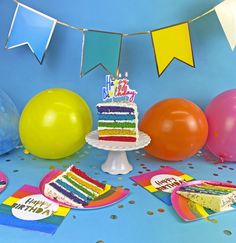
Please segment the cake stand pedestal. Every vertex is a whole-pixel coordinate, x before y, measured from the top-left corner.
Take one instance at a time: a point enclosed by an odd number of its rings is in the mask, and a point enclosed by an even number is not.
[[[124,174],[126,174],[133,170],[132,166],[129,162],[127,158],[126,151],[130,151],[140,149],[146,146],[150,143],[151,140],[149,136],[143,132],[139,131],[139,138],[137,142],[118,142],[98,140],[98,135],[97,131],[93,131],[87,135],[85,139],[88,144],[92,146],[100,149],[109,151],[106,161],[103,163],[101,167],[103,171],[113,175]]]

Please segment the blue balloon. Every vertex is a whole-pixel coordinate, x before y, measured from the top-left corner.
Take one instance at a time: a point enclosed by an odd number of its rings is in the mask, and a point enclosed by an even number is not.
[[[0,91],[0,155],[1,155],[10,151],[16,147],[19,143],[19,135],[18,131],[19,115],[16,106],[7,94],[1,90]]]

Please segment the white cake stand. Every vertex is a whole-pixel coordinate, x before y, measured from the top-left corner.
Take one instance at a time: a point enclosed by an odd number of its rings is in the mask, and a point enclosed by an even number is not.
[[[87,135],[85,139],[88,144],[92,146],[100,149],[107,150],[109,151],[108,156],[106,160],[102,165],[102,170],[107,173],[115,175],[122,174],[126,174],[133,170],[132,166],[129,162],[127,158],[126,151],[130,151],[135,150],[142,148],[146,146],[150,143],[151,140],[149,136],[143,132],[139,131],[139,138],[137,142],[115,142],[98,140],[98,135],[97,131],[93,131]]]

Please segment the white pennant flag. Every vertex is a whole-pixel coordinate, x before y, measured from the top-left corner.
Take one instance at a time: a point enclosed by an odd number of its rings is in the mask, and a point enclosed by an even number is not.
[[[216,13],[224,31],[229,43],[232,50],[234,50],[234,49],[236,45],[236,0],[226,0],[224,1],[215,7],[215,9]]]

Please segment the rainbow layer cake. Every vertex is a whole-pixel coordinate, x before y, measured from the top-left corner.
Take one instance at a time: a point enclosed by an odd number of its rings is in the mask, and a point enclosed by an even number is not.
[[[67,170],[55,178],[51,181],[45,184],[44,189],[44,193],[47,197],[58,201],[69,206],[78,208],[82,208],[87,205],[90,201],[94,200],[104,193],[109,189],[109,185],[105,185],[90,177],[85,173],[77,168],[72,164]]]
[[[98,140],[114,141],[131,142],[136,142],[138,139],[138,118],[137,105],[132,102],[108,102],[106,103],[101,103],[97,104],[98,124]]]
[[[181,187],[181,188],[177,193],[182,196],[204,207],[212,210],[216,212],[220,212],[229,209],[236,201],[236,188],[234,187],[219,186],[206,183],[203,183],[203,184],[191,186]]]

